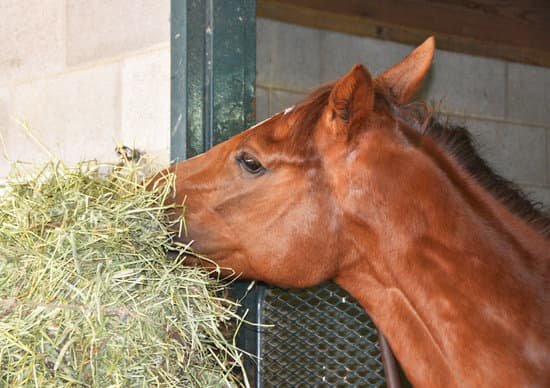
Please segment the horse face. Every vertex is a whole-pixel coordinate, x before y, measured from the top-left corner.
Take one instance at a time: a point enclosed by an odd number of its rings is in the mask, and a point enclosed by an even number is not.
[[[176,176],[176,201],[180,202],[185,198],[185,216],[188,229],[187,240],[193,240],[193,249],[213,259],[222,267],[230,268],[244,277],[256,279],[282,286],[302,287],[316,284],[333,276],[336,267],[333,247],[337,246],[336,216],[330,195],[322,179],[322,163],[311,144],[290,146],[293,125],[292,112],[281,113],[198,156],[173,166],[172,170]],[[299,152],[306,148],[310,149],[309,153]]]
[[[186,200],[187,240],[193,240],[195,250],[213,259],[222,267],[231,269],[247,278],[265,281],[278,286],[305,287],[336,277],[343,267],[352,268],[345,259],[352,247],[342,229],[353,222],[353,214],[362,206],[365,190],[360,190],[362,195],[354,196],[352,182],[363,158],[358,156],[358,144],[365,133],[383,129],[385,134],[392,135],[392,121],[389,112],[376,109],[375,89],[383,90],[399,103],[405,103],[414,94],[429,67],[434,49],[433,40],[429,40],[403,61],[374,80],[363,66],[357,65],[347,74],[333,84],[322,87],[293,109],[280,113],[200,155],[171,167],[176,176],[176,202]]]

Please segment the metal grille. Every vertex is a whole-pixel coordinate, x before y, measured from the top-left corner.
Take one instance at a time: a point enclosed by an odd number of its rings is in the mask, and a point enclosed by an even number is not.
[[[363,386],[386,387],[383,367],[378,340],[378,333],[374,324],[358,303],[347,293],[333,283],[327,283],[314,288],[290,291],[276,288],[267,288],[261,310],[261,323],[274,325],[262,328],[260,336],[260,374],[263,387],[338,387]]]

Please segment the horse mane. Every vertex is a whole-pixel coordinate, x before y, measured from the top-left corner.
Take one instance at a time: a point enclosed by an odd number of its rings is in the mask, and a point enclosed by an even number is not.
[[[478,146],[469,130],[462,126],[452,124],[447,121],[443,124],[433,112],[433,108],[422,101],[400,106],[391,101],[387,101],[396,118],[410,126],[423,136],[430,138],[456,160],[462,168],[495,198],[515,214],[529,223],[545,237],[550,237],[550,216],[542,203],[531,200],[525,192],[515,183],[503,177],[495,171],[485,159],[478,153]]]
[[[422,101],[404,105],[398,105],[380,85],[376,85],[376,98],[377,104],[385,105],[393,114],[396,119],[411,127],[422,136],[431,138],[450,155],[484,188],[513,213],[525,220],[539,231],[544,237],[550,237],[550,216],[542,203],[531,200],[518,185],[496,173],[486,160],[480,156],[475,142],[470,132],[464,127],[451,124],[447,121],[444,125],[433,113],[433,108]],[[330,83],[321,86],[307,97],[294,108],[292,114],[296,115],[290,141],[292,147],[303,150],[305,146],[312,143],[312,133],[327,103],[334,83]]]

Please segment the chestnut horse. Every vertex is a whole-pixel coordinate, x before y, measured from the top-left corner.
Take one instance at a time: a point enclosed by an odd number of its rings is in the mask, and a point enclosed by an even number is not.
[[[549,303],[550,219],[510,183],[494,173],[477,154],[466,129],[443,126],[433,119],[425,104],[409,103],[430,68],[435,48],[434,38],[430,38],[402,61],[373,78],[363,66],[357,65],[339,80],[319,88],[298,105],[269,118],[203,154],[171,167],[176,177],[175,202],[185,201],[189,240],[194,240],[194,248],[246,278],[259,280],[281,287],[308,287],[331,279],[358,299],[388,340],[410,381],[416,386],[443,387],[550,387],[550,307]]]

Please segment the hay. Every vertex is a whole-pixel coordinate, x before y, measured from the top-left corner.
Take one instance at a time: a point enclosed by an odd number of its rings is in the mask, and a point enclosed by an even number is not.
[[[225,282],[203,269],[184,265],[186,248],[174,243],[174,236],[184,228],[183,218],[171,222],[167,214],[176,207],[164,203],[172,188],[173,177],[168,177],[168,183],[146,191],[136,168],[105,167],[95,162],[84,162],[71,169],[60,162],[51,162],[31,178],[11,177],[0,200],[0,386],[87,386],[96,387],[119,386],[171,386],[202,387],[243,385],[231,370],[241,367],[241,353],[223,333],[224,327],[230,320],[237,319],[235,303],[219,296]]]

